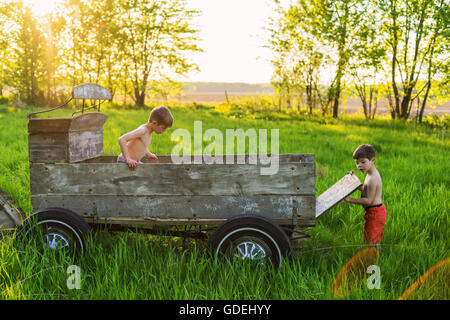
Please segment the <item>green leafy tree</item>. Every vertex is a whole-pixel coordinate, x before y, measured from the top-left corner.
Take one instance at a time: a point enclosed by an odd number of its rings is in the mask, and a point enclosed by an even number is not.
[[[365,23],[365,9],[362,1],[350,0],[298,0],[296,4],[290,6],[284,19],[291,30],[297,30],[292,36],[297,37],[299,43],[303,40],[302,36],[307,34],[311,36],[316,47],[321,47],[330,52],[329,56],[332,58],[335,71],[334,75],[328,90],[327,98],[322,100],[332,104],[333,117],[338,118],[339,105],[344,83],[344,77],[348,71],[348,65],[355,43],[358,39],[357,33],[361,25]]]
[[[8,69],[10,69],[8,65],[10,50],[9,51],[11,40],[9,34],[10,25],[9,24],[9,19],[7,14],[8,10],[7,6],[3,3],[0,3],[0,26],[3,26],[0,30],[0,96],[4,95],[4,88],[6,87],[8,80]]]
[[[426,75],[427,74],[425,85],[418,91],[418,107],[419,105],[417,119],[420,124],[423,119],[424,112],[430,93],[435,97],[443,96],[448,97],[448,80],[450,76],[449,72],[449,66],[450,62],[448,58],[450,33],[449,28],[450,7],[442,0],[438,2],[430,4],[432,5],[434,25],[432,27],[432,36],[430,37],[427,50],[431,51],[426,59],[427,67]],[[440,81],[433,81],[433,77],[437,77],[443,79]],[[421,105],[420,102],[420,96],[425,88],[423,95]],[[439,83],[434,86],[434,92],[432,92],[432,83]]]
[[[281,107],[281,101],[285,100],[286,104],[289,109],[292,105],[291,101],[296,94],[299,98],[297,107],[300,108],[301,98],[304,94],[306,97],[306,104],[311,114],[319,100],[318,95],[319,93],[317,89],[319,80],[320,67],[325,61],[325,55],[316,44],[314,37],[298,24],[297,20],[293,19],[290,11],[292,8],[285,10],[279,5],[276,9],[280,18],[271,20],[270,25],[267,29],[270,33],[267,47],[272,50],[274,57],[271,61],[274,68],[274,72],[272,78],[272,85],[280,98],[280,109]]]
[[[9,82],[11,86],[15,88],[23,101],[30,104],[42,104],[44,101],[42,86],[44,80],[45,72],[44,62],[45,48],[44,38],[39,23],[32,13],[31,7],[27,6],[22,1],[8,2],[8,16],[11,24],[10,35],[11,45],[9,69],[10,77]]]
[[[373,1],[366,1],[363,3],[366,10],[366,14],[364,19],[364,23],[360,26],[355,34],[356,39],[349,61],[349,72],[353,80],[354,88],[361,101],[365,118],[368,120],[374,119],[377,109],[378,99],[381,97],[380,82],[385,70],[383,62],[386,56],[386,49],[383,43],[379,30],[381,26],[380,13],[378,9]]]
[[[439,64],[434,60],[440,57],[437,54],[442,41],[449,41],[441,38],[448,27],[448,2],[441,0],[436,2],[431,0],[380,0],[378,3],[382,13],[384,22],[382,32],[384,36],[390,59],[391,80],[392,84],[391,113],[393,118],[408,119],[414,100],[421,94],[423,89],[429,90],[434,66]],[[421,76],[430,79],[422,89],[416,88]]]
[[[116,21],[118,32],[117,36],[118,48],[121,52],[122,62],[125,66],[127,80],[131,85],[135,102],[140,106],[144,105],[150,80],[156,80],[167,77],[169,73],[182,75],[199,67],[188,59],[187,52],[202,51],[196,44],[198,37],[198,30],[192,27],[190,22],[199,12],[186,9],[185,1],[179,0],[163,0],[159,1],[141,0],[122,0],[117,2],[120,11]]]

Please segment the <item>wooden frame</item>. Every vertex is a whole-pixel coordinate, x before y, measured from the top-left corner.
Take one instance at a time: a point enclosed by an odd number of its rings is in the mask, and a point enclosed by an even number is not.
[[[315,222],[315,175],[314,154],[288,154],[279,156],[279,164],[278,173],[271,175],[260,175],[261,164],[249,164],[247,154],[245,164],[173,164],[170,156],[159,156],[159,163],[142,163],[136,170],[131,171],[126,164],[115,162],[116,157],[100,157],[75,164],[67,163],[30,163],[30,184],[32,204],[35,211],[49,207],[58,207],[70,209],[83,216],[87,221],[117,224],[164,224],[168,225],[185,224],[205,224],[218,223],[238,214],[257,214],[266,216],[283,225],[313,226]]]
[[[29,119],[28,126],[29,161],[33,163],[38,162],[48,163],[69,162],[78,162],[103,155],[103,126],[108,117],[104,113],[90,112],[69,118],[41,118]]]

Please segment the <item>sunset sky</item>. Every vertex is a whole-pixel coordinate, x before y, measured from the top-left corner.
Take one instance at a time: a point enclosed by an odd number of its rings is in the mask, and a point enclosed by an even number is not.
[[[204,49],[203,53],[195,54],[194,58],[201,70],[199,73],[193,73],[188,77],[188,81],[246,82],[253,83],[269,83],[272,73],[272,68],[269,61],[270,57],[270,50],[262,47],[267,43],[267,33],[263,29],[268,23],[270,17],[273,13],[273,0],[188,0],[188,7],[202,11],[202,15],[195,20],[201,32],[200,36],[202,40],[199,45]]]
[[[185,78],[180,78],[181,81],[245,82],[252,83],[269,83],[272,73],[272,68],[269,61],[270,57],[270,50],[262,47],[267,43],[267,33],[263,29],[269,23],[269,17],[274,15],[273,0],[186,0],[188,8],[199,10],[203,13],[193,22],[200,31],[200,36],[202,40],[198,43],[205,52],[193,54],[192,58],[199,66],[201,72],[193,72]],[[24,2],[32,4],[36,13],[40,15],[49,11],[58,0],[24,0]],[[291,1],[284,0],[285,4]]]

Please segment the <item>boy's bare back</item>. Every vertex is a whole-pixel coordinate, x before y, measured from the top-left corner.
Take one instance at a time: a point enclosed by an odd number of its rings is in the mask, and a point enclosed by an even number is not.
[[[139,161],[145,156],[151,141],[152,136],[150,131],[146,124],[143,124],[136,129],[126,134],[121,137],[122,141],[127,142],[127,149],[129,158],[135,161]],[[122,153],[121,155],[126,158]]]

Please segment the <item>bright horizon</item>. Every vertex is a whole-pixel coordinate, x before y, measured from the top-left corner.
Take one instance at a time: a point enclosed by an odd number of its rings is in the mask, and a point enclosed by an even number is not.
[[[191,59],[200,67],[200,72],[194,71],[183,77],[176,77],[176,80],[184,82],[225,82],[262,83],[270,83],[273,70],[269,60],[271,53],[269,49],[263,47],[267,42],[267,36],[263,28],[268,25],[269,19],[274,14],[272,0],[247,0],[243,1],[237,0],[186,0],[187,8],[201,11],[200,15],[193,22],[195,27],[200,30],[198,44],[204,51],[191,54]],[[32,5],[34,13],[41,16],[51,11],[53,6],[61,0],[24,0],[24,3]]]
[[[195,19],[195,25],[200,31],[199,37],[203,40],[199,40],[199,46],[205,51],[191,55],[200,68],[200,72],[191,72],[187,77],[179,78],[180,81],[220,82],[270,83],[273,70],[269,60],[271,53],[269,49],[263,47],[266,43],[264,27],[268,25],[269,19],[274,13],[270,0],[247,0],[243,1],[235,0],[187,0],[188,8],[202,11],[201,15]]]

